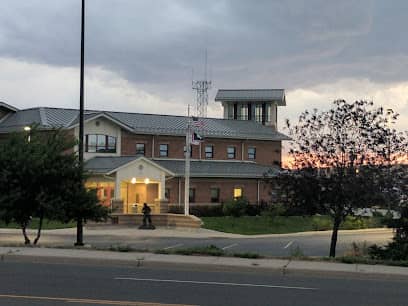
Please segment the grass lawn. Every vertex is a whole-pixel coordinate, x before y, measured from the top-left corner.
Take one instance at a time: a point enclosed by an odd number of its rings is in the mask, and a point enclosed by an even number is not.
[[[68,228],[75,227],[76,223],[72,222],[68,223],[63,223],[55,221],[45,220],[44,219],[42,229],[53,229]],[[2,221],[0,221],[0,228],[21,228],[18,224],[14,223],[11,223],[7,225]],[[38,229],[39,222],[39,218],[33,218],[28,228],[29,229]]]
[[[203,217],[201,218],[204,223],[203,227],[209,229],[225,232],[232,233],[252,235],[259,234],[277,234],[312,231],[332,230],[332,219],[328,216],[277,216],[273,217],[269,216],[251,216],[233,217],[227,216],[225,217]],[[346,221],[342,224],[341,229],[357,229],[382,227],[381,221],[381,217],[358,217],[348,217]]]

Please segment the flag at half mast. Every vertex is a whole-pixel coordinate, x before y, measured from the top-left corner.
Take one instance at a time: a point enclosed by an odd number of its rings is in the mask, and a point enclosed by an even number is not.
[[[198,145],[203,141],[203,137],[196,132],[193,132],[192,135],[191,144],[194,145]]]
[[[198,145],[203,141],[202,132],[204,129],[205,124],[203,120],[201,118],[192,116],[192,120],[193,126],[193,130],[191,136],[191,144],[194,145]]]

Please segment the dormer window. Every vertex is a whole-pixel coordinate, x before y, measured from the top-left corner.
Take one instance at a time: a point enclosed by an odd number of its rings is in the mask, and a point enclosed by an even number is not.
[[[107,135],[97,134],[87,134],[86,137],[85,141],[86,143],[85,147],[85,151],[89,153],[116,153],[116,137],[111,136]]]

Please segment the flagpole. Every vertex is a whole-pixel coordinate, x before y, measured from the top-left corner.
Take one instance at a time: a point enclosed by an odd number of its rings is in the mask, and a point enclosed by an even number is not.
[[[185,186],[184,197],[185,209],[184,213],[187,217],[189,214],[189,198],[190,168],[190,150],[191,132],[190,111],[190,105],[188,105],[188,115],[186,136],[186,140],[185,161]]]

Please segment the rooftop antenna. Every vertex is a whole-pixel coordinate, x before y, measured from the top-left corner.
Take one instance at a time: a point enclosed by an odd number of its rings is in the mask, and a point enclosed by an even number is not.
[[[196,105],[197,117],[201,117],[202,118],[207,117],[208,95],[208,91],[211,87],[211,81],[207,80],[207,48],[205,51],[205,63],[204,76],[204,80],[196,81],[192,80],[192,89],[196,91]]]

